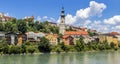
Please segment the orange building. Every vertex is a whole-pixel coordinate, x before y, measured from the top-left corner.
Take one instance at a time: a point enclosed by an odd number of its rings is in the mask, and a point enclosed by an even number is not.
[[[66,35],[62,37],[63,39],[64,44],[67,45],[74,45],[74,41],[73,43],[74,38],[72,36]]]

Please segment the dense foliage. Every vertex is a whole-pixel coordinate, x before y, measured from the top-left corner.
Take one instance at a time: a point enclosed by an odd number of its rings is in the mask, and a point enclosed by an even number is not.
[[[28,31],[39,32],[49,33],[53,33],[58,34],[59,30],[58,32],[58,27],[57,26],[53,26],[49,25],[48,21],[40,22],[39,21],[35,21],[31,19],[25,20],[27,19],[22,19],[16,20],[18,19],[13,19],[13,20],[5,22],[6,23],[0,23],[0,30],[1,32],[14,33],[24,33]]]

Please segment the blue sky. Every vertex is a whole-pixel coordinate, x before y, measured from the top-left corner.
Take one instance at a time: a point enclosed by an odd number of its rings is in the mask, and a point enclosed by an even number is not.
[[[103,29],[99,29],[98,31],[100,31],[104,30],[105,32],[112,31],[114,30],[112,29],[116,29],[113,31],[118,31],[119,28],[120,30],[120,26],[117,24],[120,24],[120,20],[116,18],[120,18],[120,5],[119,7],[120,0],[1,0],[0,3],[0,12],[8,13],[11,16],[18,18],[24,18],[26,16],[30,16],[34,15],[36,19],[38,16],[42,19],[45,19],[50,20],[55,22],[59,22],[59,18],[61,10],[61,7],[64,6],[65,10],[65,12],[67,20],[66,19],[67,24],[71,23],[70,24],[79,26],[86,27],[94,29],[97,29],[101,27],[101,26],[98,27],[94,26],[91,25],[97,23],[101,25]],[[94,7],[94,5],[92,6],[90,6],[90,1],[91,3],[91,5],[94,4],[96,5],[97,2],[98,6],[98,9],[100,6],[100,8],[98,11],[96,6],[96,10],[93,10],[87,11],[86,9],[89,8]],[[88,15],[89,16],[85,18],[83,18],[84,15]],[[81,15],[75,15],[77,14],[77,10]],[[97,13],[95,13],[91,12],[89,11],[93,11]],[[89,15],[86,13],[90,12],[88,13],[92,15]],[[99,4],[104,4],[103,6]],[[82,12],[79,10],[83,10]],[[77,17],[77,19],[75,18],[73,17]],[[81,14],[84,13],[85,13],[85,14]],[[88,24],[85,24],[86,23]]]

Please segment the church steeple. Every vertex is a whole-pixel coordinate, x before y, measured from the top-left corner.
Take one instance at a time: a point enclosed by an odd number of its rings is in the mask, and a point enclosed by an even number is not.
[[[65,29],[66,31],[65,20],[65,16],[64,12],[65,14],[64,7],[62,7],[61,14],[60,22],[59,27],[59,33],[64,35]]]
[[[64,8],[65,7],[62,7],[61,16],[61,23],[65,23],[65,15],[64,12],[65,14]]]

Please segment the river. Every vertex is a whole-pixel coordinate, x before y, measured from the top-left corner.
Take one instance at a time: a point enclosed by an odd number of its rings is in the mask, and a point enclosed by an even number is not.
[[[74,53],[70,53],[54,54],[43,54],[27,55],[1,55],[0,58],[0,64],[120,64],[120,51],[103,51],[99,52],[88,52]]]

